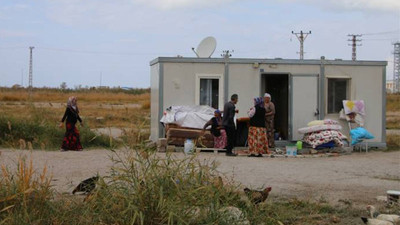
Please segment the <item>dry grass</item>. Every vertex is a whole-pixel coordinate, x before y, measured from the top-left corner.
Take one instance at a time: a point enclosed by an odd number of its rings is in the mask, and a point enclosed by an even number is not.
[[[386,106],[387,111],[396,112],[400,112],[400,94],[388,94],[386,98],[387,103]]]
[[[220,224],[224,225],[237,224],[294,225],[307,224],[311,225],[324,224],[357,224],[361,221],[359,216],[367,214],[348,206],[330,206],[325,201],[313,202],[295,199],[270,198],[264,203],[253,205],[239,188],[239,185],[220,178],[215,162],[211,161],[198,161],[195,156],[179,159],[171,155],[160,157],[147,149],[112,154],[115,165],[107,178],[101,177],[96,188],[83,202],[81,198],[65,195],[56,196],[50,187],[50,179],[45,168],[39,176],[35,176],[32,161],[26,164],[23,160],[12,170],[3,167],[3,175],[0,179],[0,224],[122,224],[190,224]],[[220,210],[226,207],[235,207],[241,211],[241,215],[227,214]]]
[[[399,150],[400,148],[400,135],[392,134],[391,135],[387,135],[386,140],[387,145],[389,149],[393,150],[396,149],[394,150]]]
[[[15,102],[25,102],[29,101],[36,102],[57,102],[66,103],[69,96],[77,96],[78,100],[84,102],[109,103],[138,103],[140,104],[146,102],[150,97],[149,91],[141,94],[132,94],[125,92],[116,92],[104,90],[94,91],[70,91],[66,92],[56,89],[39,89],[32,92],[31,100],[29,97],[29,93],[27,89],[8,89],[2,88],[0,91],[0,101]]]

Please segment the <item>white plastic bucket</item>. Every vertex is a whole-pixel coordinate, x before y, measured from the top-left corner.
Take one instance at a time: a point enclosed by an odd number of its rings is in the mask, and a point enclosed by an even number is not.
[[[289,156],[296,156],[297,154],[297,146],[286,146],[286,155]]]
[[[191,154],[193,153],[194,145],[193,141],[190,139],[186,139],[184,143],[184,153],[187,154]]]

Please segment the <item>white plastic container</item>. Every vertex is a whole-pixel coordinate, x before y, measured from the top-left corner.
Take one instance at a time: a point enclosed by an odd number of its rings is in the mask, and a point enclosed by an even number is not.
[[[296,156],[297,154],[297,146],[286,146],[286,155],[289,156]]]
[[[184,145],[184,153],[187,154],[193,154],[194,150],[194,144],[192,140],[190,139],[186,139]]]

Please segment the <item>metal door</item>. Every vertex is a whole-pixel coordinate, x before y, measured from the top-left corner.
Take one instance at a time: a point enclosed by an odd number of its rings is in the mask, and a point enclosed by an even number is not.
[[[290,78],[291,100],[290,102],[291,116],[291,128],[292,140],[300,140],[303,138],[303,134],[298,133],[298,129],[306,126],[309,122],[317,119],[319,114],[318,99],[318,75],[291,75]]]

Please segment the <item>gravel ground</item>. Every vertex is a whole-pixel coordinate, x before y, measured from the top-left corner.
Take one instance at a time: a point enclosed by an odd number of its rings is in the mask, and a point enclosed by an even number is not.
[[[387,190],[400,190],[400,151],[393,152],[380,152],[356,153],[334,157],[308,158],[249,158],[244,156],[234,157],[227,157],[223,154],[205,153],[200,153],[197,157],[202,160],[207,159],[213,159],[217,161],[221,172],[246,186],[257,188],[264,186],[272,186],[273,190],[271,196],[284,196],[318,200],[322,198],[332,203],[337,203],[342,200],[350,201],[356,205],[375,204],[377,196],[384,196]],[[106,150],[91,150],[80,152],[65,152],[43,151],[37,150],[32,152],[19,150],[0,149],[0,164],[14,167],[19,156],[32,157],[34,166],[40,171],[46,165],[52,174],[55,189],[60,192],[69,192],[82,180],[96,174],[106,175],[113,164],[109,157],[113,154]],[[178,157],[186,157],[181,153],[173,153]]]

